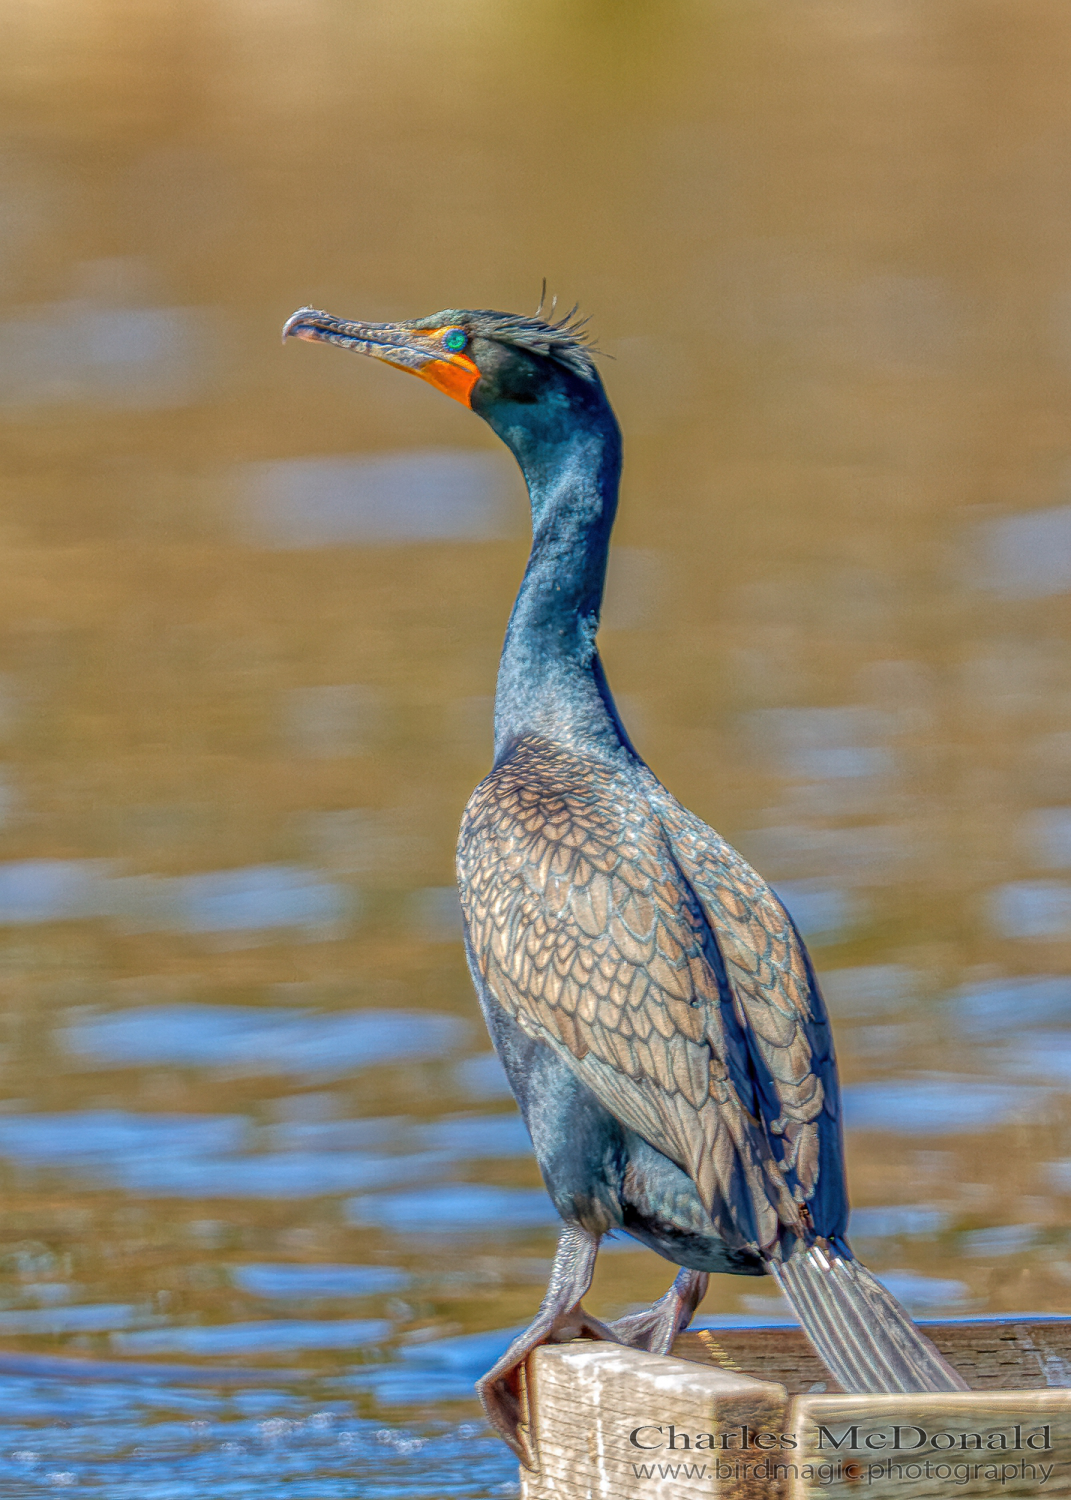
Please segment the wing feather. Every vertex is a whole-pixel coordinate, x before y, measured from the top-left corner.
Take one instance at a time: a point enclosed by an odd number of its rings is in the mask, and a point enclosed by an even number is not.
[[[492,995],[526,1031],[556,1049],[614,1115],[689,1172],[716,1227],[730,1245],[769,1249],[783,1225],[799,1227],[799,1202],[815,1189],[819,1163],[817,1122],[827,1101],[805,1026],[810,987],[800,944],[777,898],[727,845],[675,803],[652,777],[649,786],[533,737],[522,739],[473,795],[463,821],[458,858],[459,883],[472,952]],[[757,1084],[739,1060],[746,1055],[760,1071]]]
[[[682,806],[649,774],[653,805],[682,871],[700,901],[716,934],[753,1067],[770,1080],[773,1106],[761,1109],[768,1130],[779,1142],[782,1167],[796,1198],[810,1205],[813,1218],[823,1234],[844,1233],[848,1204],[843,1181],[838,1087],[831,1034],[823,1002],[803,944],[788,913],[773,891],[733,848]],[[820,1203],[814,1200],[821,1179]]]

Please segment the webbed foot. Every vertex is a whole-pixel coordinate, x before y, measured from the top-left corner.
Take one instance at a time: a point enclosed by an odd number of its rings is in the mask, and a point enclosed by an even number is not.
[[[657,1354],[668,1354],[678,1333],[687,1327],[706,1292],[709,1278],[706,1273],[682,1269],[667,1293],[648,1309],[613,1321],[606,1325],[612,1337],[623,1344]]]

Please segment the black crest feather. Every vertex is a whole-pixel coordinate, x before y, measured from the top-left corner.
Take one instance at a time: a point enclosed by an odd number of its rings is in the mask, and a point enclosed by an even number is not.
[[[491,310],[447,310],[420,322],[428,326],[444,326],[449,323],[457,323],[473,335],[495,340],[553,360],[584,379],[593,380],[597,374],[593,355],[599,352],[591,342],[585,327],[590,319],[578,317],[578,304],[562,317],[555,320],[556,302],[551,305],[549,320],[540,317],[545,301],[545,281],[544,294],[534,317]]]

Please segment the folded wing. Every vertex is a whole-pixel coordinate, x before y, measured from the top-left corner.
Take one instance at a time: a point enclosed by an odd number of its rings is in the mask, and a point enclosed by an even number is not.
[[[522,1028],[556,1050],[616,1117],[689,1172],[719,1234],[734,1248],[771,1249],[785,1227],[801,1227],[800,1203],[813,1195],[821,1171],[819,1125],[826,1095],[808,1023],[810,987],[805,955],[779,902],[734,852],[741,871],[704,844],[718,837],[674,803],[652,777],[650,789],[536,738],[525,738],[476,791],[466,812],[459,845],[459,880],[470,941],[484,980],[500,1004]]]

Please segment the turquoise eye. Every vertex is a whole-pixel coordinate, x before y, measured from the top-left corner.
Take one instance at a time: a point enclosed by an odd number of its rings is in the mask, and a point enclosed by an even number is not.
[[[465,331],[459,328],[447,330],[443,337],[443,345],[452,352],[458,352],[465,348],[468,341],[468,337]]]

